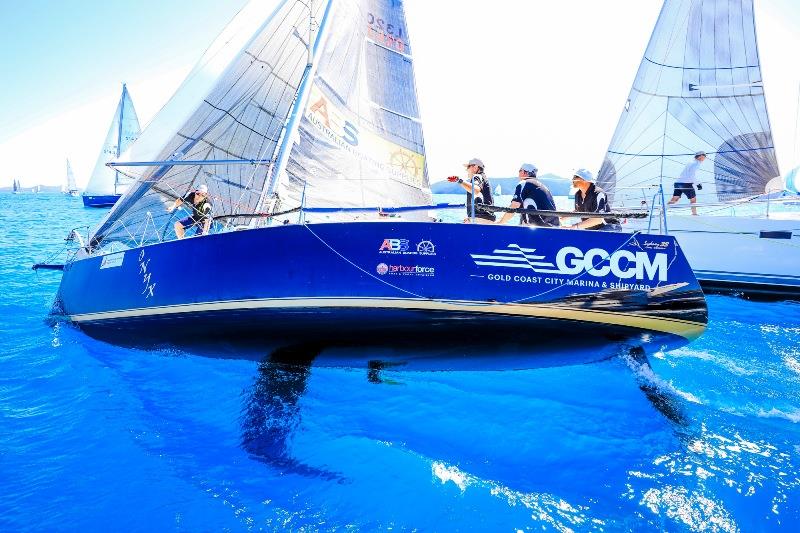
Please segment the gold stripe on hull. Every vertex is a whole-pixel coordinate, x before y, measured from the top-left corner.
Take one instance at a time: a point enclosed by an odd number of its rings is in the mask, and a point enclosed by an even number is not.
[[[445,301],[416,299],[368,298],[281,298],[275,299],[256,299],[198,303],[70,315],[70,319],[78,324],[128,318],[138,318],[201,312],[267,309],[337,308],[398,309],[413,311],[439,311],[462,312],[501,316],[517,316],[535,318],[565,320],[610,325],[671,334],[692,340],[700,336],[707,326],[703,323],[672,318],[667,318],[612,311],[579,309],[552,304],[548,305],[457,301]]]

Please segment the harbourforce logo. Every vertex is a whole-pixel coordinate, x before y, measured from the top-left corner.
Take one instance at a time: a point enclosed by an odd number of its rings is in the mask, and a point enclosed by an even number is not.
[[[409,239],[384,239],[378,251],[383,254],[423,255],[436,255],[435,250],[435,246],[430,240],[422,240],[415,246],[415,250],[411,250]]]
[[[378,274],[383,275],[389,274],[390,275],[418,276],[431,277],[435,275],[435,267],[430,267],[418,265],[388,265],[384,263],[377,264],[376,270]]]
[[[506,249],[495,250],[491,255],[470,254],[476,265],[531,270],[536,273],[549,274],[577,275],[583,272],[596,277],[603,277],[610,274],[619,279],[626,279],[667,281],[668,255],[664,253],[649,254],[643,251],[617,250],[612,253],[597,247],[584,252],[579,248],[570,246],[562,248],[556,254],[555,263],[546,261],[545,255],[535,255],[535,249],[521,247],[515,244],[509,244]]]

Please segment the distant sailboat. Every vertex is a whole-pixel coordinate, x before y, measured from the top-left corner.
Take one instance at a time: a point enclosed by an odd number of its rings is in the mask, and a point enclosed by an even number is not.
[[[66,163],[67,167],[66,177],[67,176],[66,186],[62,187],[62,191],[67,194],[73,197],[78,197],[78,191],[73,171],[70,164],[70,163],[68,158]]]
[[[115,159],[131,145],[138,137],[141,132],[138,119],[127,87],[123,84],[122,94],[94,169],[83,195],[83,202],[85,207],[112,207],[131,183],[118,171],[107,167],[106,163]]]
[[[495,195],[498,196],[502,194],[502,188],[500,184],[498,184],[495,189],[494,192]]]
[[[800,261],[800,221],[769,217],[769,204],[784,188],[776,157],[762,79],[752,0],[666,0],[634,81],[598,177],[598,183],[611,197],[614,208],[629,208],[661,203],[672,196],[673,186],[696,152],[704,152],[708,158],[698,169],[698,206],[710,210],[697,216],[674,214],[690,204],[677,204],[663,220],[661,231],[675,235],[704,288],[757,294],[800,295],[800,277],[796,268]],[[746,212],[755,208],[760,201],[767,207],[766,216]],[[647,222],[629,221],[631,229],[647,227]],[[745,216],[728,216],[745,203]]]
[[[15,179],[13,181],[13,193],[15,194],[19,194],[21,191],[21,186],[19,180]]]

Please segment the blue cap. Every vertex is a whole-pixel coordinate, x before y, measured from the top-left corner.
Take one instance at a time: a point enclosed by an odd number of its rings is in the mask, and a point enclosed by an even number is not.
[[[574,171],[574,176],[588,182],[594,182],[594,177],[592,173],[586,169],[582,168]]]
[[[538,168],[533,164],[529,163],[522,163],[524,164],[520,165],[520,170],[530,173],[536,174],[538,172]]]

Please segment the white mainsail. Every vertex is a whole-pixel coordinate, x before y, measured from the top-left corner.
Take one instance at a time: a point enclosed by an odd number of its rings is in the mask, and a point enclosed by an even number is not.
[[[230,215],[229,221],[244,225],[265,210],[273,197],[278,197],[283,209],[298,206],[329,207],[398,206],[430,203],[430,196],[408,38],[400,0],[253,0],[235,17],[134,145],[116,161],[116,167],[138,181],[114,208],[94,234],[94,242],[128,241],[133,234],[143,243],[168,237],[173,217],[164,207],[202,182],[208,186],[216,215]]]
[[[692,161],[696,152],[705,151],[709,159],[702,164],[697,176],[703,185],[702,201],[728,201],[769,192],[767,184],[779,175],[765,99],[757,44],[752,0],[665,0],[598,177],[598,183],[613,196],[614,207],[636,207],[651,200],[654,187],[661,185],[667,195],[686,164]]]
[[[109,168],[106,164],[120,156],[138,137],[141,131],[137,115],[131,98],[126,86],[123,84],[122,94],[108,130],[107,134],[84,194],[92,196],[123,194],[131,182],[117,170]]]

